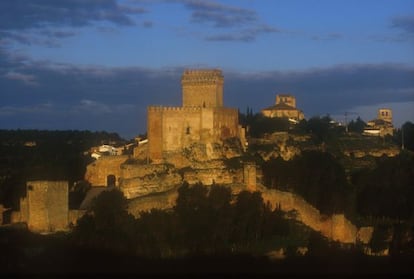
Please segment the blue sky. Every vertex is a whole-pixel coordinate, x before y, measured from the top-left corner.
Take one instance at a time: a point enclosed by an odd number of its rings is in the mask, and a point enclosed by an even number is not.
[[[339,121],[344,121],[344,112],[351,111],[366,121],[375,118],[378,107],[391,107],[394,111],[394,124],[398,127],[406,121],[414,121],[414,0],[393,0],[279,0],[265,1],[241,0],[237,1],[155,0],[1,0],[0,8],[0,129],[74,129],[105,130],[118,133],[125,138],[131,138],[146,131],[146,106],[151,105],[181,105],[180,77],[185,68],[221,68],[225,79],[225,105],[245,111],[248,106],[256,112],[273,104],[277,93],[290,93],[296,96],[298,107],[304,111],[306,117],[329,114]]]

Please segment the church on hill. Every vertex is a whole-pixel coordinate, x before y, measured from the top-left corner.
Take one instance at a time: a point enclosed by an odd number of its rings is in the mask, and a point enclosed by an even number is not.
[[[293,95],[285,94],[276,94],[276,100],[275,105],[269,107],[262,110],[262,114],[266,117],[274,118],[276,117],[283,118],[287,118],[293,122],[297,122],[304,119],[304,115],[302,111],[296,108],[296,99]]]

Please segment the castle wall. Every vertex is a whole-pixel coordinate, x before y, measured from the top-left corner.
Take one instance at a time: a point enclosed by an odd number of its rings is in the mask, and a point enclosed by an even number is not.
[[[162,150],[167,152],[179,150],[184,147],[188,145],[192,142],[200,141],[201,127],[201,108],[173,108],[167,107],[163,109],[162,122],[162,132],[163,136],[162,141]]]
[[[263,191],[262,195],[265,202],[270,202],[273,208],[279,206],[285,211],[296,210],[297,214],[296,219],[302,222],[313,229],[319,232],[330,239],[339,241],[343,243],[355,243],[358,239],[358,229],[348,220],[347,220],[343,214],[339,214],[328,217],[321,214],[318,210],[308,203],[301,197],[289,192],[285,192],[273,189]],[[364,241],[370,240],[370,235],[364,231]]]
[[[147,118],[147,130],[149,142],[148,143],[148,149],[149,157],[155,162],[162,160],[162,143],[163,137],[162,130],[162,126],[163,120],[162,122],[163,112],[162,107],[148,107]]]
[[[238,124],[238,113],[237,109],[223,108],[223,85],[224,79],[220,70],[188,70],[184,72],[181,80],[182,86],[183,107],[172,107],[152,106],[148,107],[148,131],[149,157],[153,163],[160,163],[164,161],[163,155],[170,152],[179,151],[193,143],[210,144],[231,137],[237,137],[239,133]]]
[[[163,152],[169,152],[181,150],[192,143],[198,142],[205,143],[217,142],[224,139],[238,136],[238,110],[229,108],[212,108],[190,107],[148,107],[148,128],[149,148],[149,155],[153,162],[158,163],[162,161],[163,157]]]
[[[238,136],[238,110],[231,108],[217,108],[214,112],[214,128],[215,138],[218,139],[223,140],[227,138],[236,137]]]
[[[116,180],[115,186],[120,186],[118,181],[121,176],[122,178],[122,173],[120,165],[128,159],[128,155],[120,155],[118,156],[104,156],[92,163],[88,165],[86,171],[85,176],[85,180],[89,182],[93,186],[107,186],[107,180],[109,175],[115,176],[115,182]]]

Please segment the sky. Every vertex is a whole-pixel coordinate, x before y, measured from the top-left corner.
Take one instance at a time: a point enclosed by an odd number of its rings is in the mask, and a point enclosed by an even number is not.
[[[247,106],[257,112],[274,104],[276,94],[291,94],[296,97],[297,107],[303,111],[306,118],[328,115],[341,122],[361,117],[365,122],[375,118],[379,107],[393,108],[394,126],[399,127],[407,121],[414,122],[414,0],[409,0],[207,0],[0,0],[0,129],[83,130],[116,132],[127,140],[146,132],[147,105],[181,106],[181,75],[185,69],[213,68],[222,70],[224,77],[224,104],[246,113]]]

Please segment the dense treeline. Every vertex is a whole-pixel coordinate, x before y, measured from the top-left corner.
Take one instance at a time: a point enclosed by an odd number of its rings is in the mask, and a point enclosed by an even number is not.
[[[239,113],[239,120],[242,125],[247,128],[247,136],[254,138],[261,138],[266,134],[270,134],[276,132],[288,132],[296,134],[308,134],[312,136],[313,143],[316,144],[326,143],[330,145],[334,146],[340,137],[346,136],[346,132],[361,135],[366,127],[366,123],[359,117],[349,122],[346,127],[335,122],[329,115],[312,117],[307,120],[305,118],[296,124],[290,123],[287,119],[281,118],[271,118],[265,117],[260,113],[254,114],[251,109],[248,108],[246,114]],[[388,136],[381,140],[400,146],[404,146],[408,150],[414,151],[414,124],[408,121],[403,124],[401,128],[396,128],[393,136]]]
[[[170,211],[153,210],[149,212],[143,212],[140,218],[135,220],[126,210],[127,203],[121,192],[116,190],[102,193],[96,200],[92,209],[93,214],[86,215],[80,219],[73,233],[73,240],[76,245],[92,248],[103,248],[115,251],[129,253],[149,258],[166,258],[187,257],[205,255],[235,255],[240,254],[261,255],[273,248],[279,248],[282,244],[290,241],[292,245],[303,245],[306,240],[307,230],[299,226],[296,222],[286,219],[283,212],[277,209],[272,210],[269,206],[264,203],[260,193],[244,191],[240,192],[232,203],[231,190],[225,187],[216,185],[209,187],[198,184],[191,187],[184,183],[179,190],[179,194],[175,208]]]
[[[412,258],[393,255],[393,258],[384,261],[379,257],[368,257],[362,254],[360,248],[344,249],[336,242],[329,242],[318,233],[312,231],[285,217],[285,213],[277,209],[273,210],[264,204],[260,193],[243,191],[236,197],[232,196],[229,189],[218,185],[207,187],[200,184],[192,187],[185,184],[179,189],[179,196],[175,208],[169,211],[153,210],[142,214],[140,219],[136,219],[127,212],[127,201],[121,192],[117,190],[103,192],[95,199],[90,213],[81,218],[72,233],[66,234],[45,235],[33,234],[25,230],[2,228],[0,232],[0,240],[2,252],[0,259],[3,264],[3,272],[51,272],[55,273],[78,272],[132,272],[136,273],[185,272],[220,272],[225,271],[235,273],[246,272],[299,272],[313,272],[324,273],[395,272],[395,269],[404,273],[412,271]],[[288,257],[283,261],[268,261],[264,253],[284,246]],[[308,252],[304,258],[295,253],[298,246],[308,246]],[[381,247],[385,234],[381,231],[375,235],[374,241]]]
[[[377,167],[371,170],[367,169],[356,172],[351,178],[357,192],[356,201],[357,212],[361,215],[365,216],[386,217],[401,220],[405,220],[414,219],[414,158],[413,154],[404,152],[397,156],[390,158],[380,158],[377,163]]]
[[[121,143],[125,141],[114,133],[82,131],[52,131],[30,130],[0,130],[0,203],[6,204],[6,207],[16,207],[19,197],[23,195],[26,181],[42,179],[49,180],[68,180],[70,184],[83,178],[86,166],[92,159],[88,156],[83,153],[93,146],[100,145],[104,143],[115,142]]]
[[[296,192],[323,213],[329,214],[343,212],[359,216],[369,216],[377,218],[410,219],[414,218],[414,155],[410,152],[404,152],[394,157],[386,157],[378,158],[373,169],[360,169],[350,173],[348,177],[338,159],[326,152],[316,151],[306,151],[289,161],[285,161],[279,157],[269,160],[263,164],[264,183],[267,187]]]
[[[271,159],[263,165],[264,182],[266,186],[294,192],[298,194],[315,207],[325,214],[341,213],[345,211],[346,206],[349,193],[348,185],[344,169],[330,153],[317,151],[302,152],[301,156],[296,156],[292,161],[285,161],[281,158]]]

